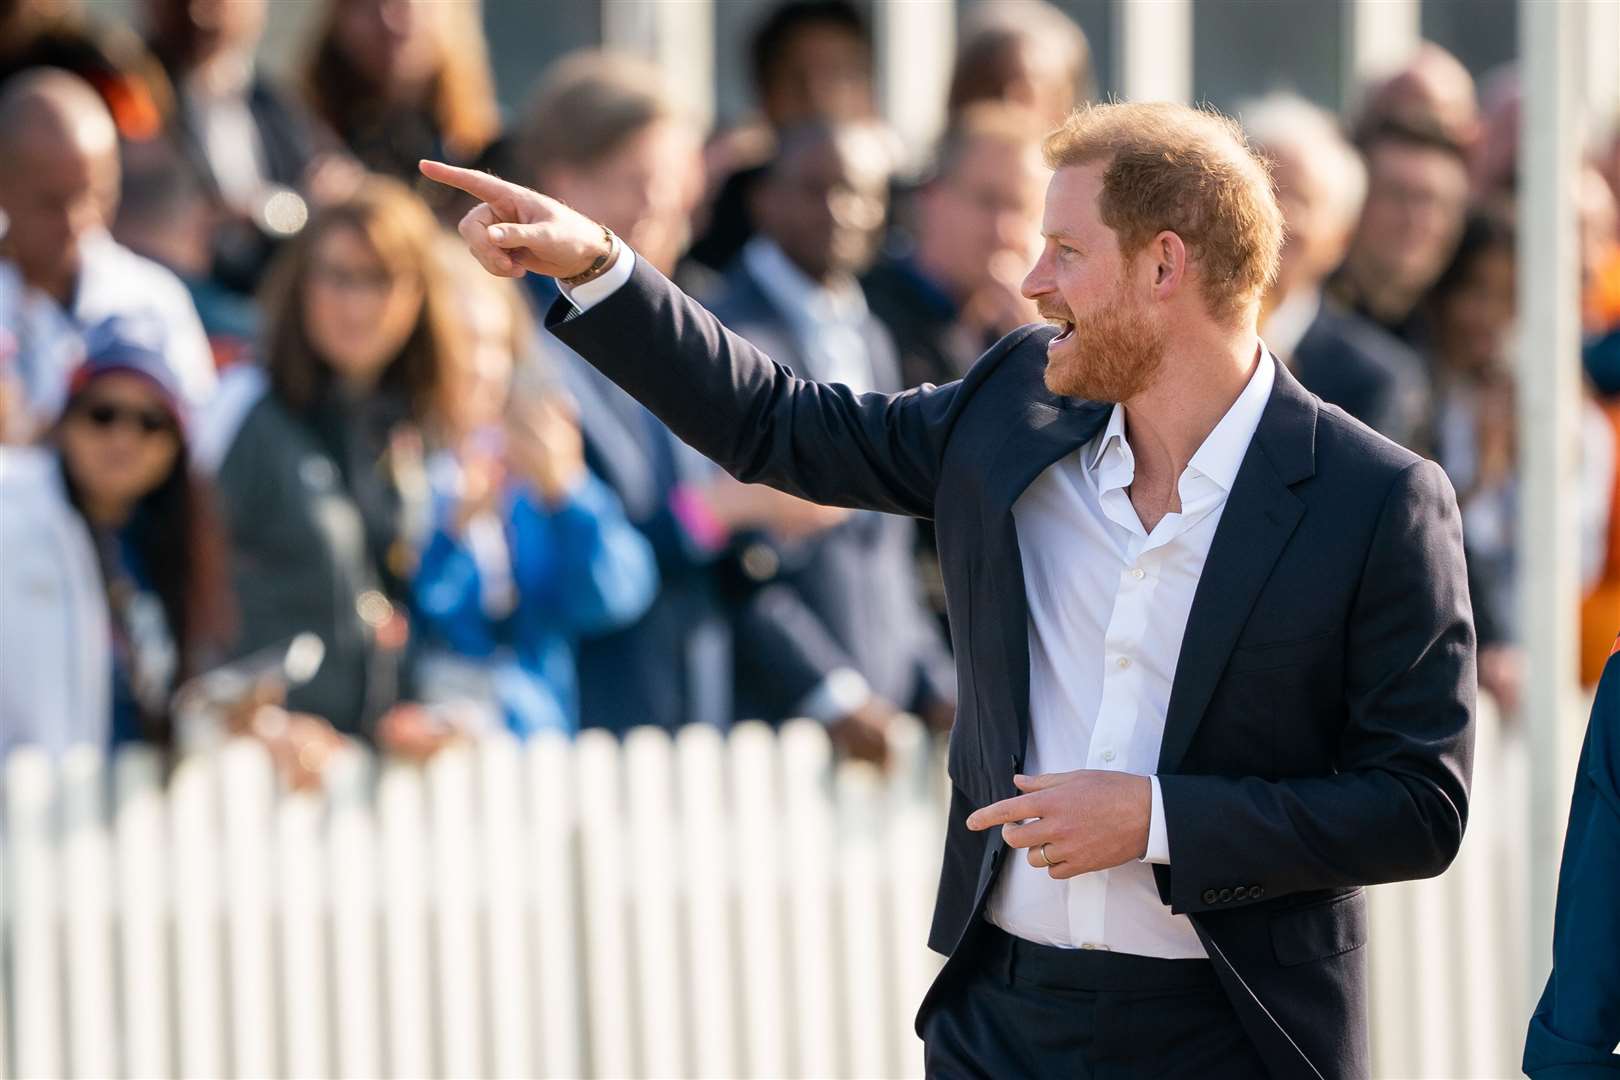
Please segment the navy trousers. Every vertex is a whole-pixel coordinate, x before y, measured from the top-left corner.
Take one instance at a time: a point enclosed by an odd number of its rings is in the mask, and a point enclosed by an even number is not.
[[[1025,942],[980,919],[961,948],[970,951],[952,962],[955,969],[923,1025],[926,1075],[942,1079],[1060,1077],[1076,1080],[1134,1080],[1138,1078],[1191,1077],[1207,1080],[1265,1078],[1267,1070],[1240,1025],[1208,959],[1170,960],[1094,950],[1062,949]]]

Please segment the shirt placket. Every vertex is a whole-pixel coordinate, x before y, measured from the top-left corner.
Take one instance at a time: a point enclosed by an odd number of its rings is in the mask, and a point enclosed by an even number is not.
[[[1128,520],[1119,520],[1126,507],[1108,506],[1106,500],[1123,492],[1104,492],[1105,510],[1121,541],[1119,565],[1120,583],[1104,636],[1104,664],[1100,699],[1085,762],[1086,769],[1120,771],[1129,768],[1129,751],[1140,703],[1137,663],[1147,619],[1147,574],[1140,561],[1147,538]],[[1068,901],[1071,940],[1085,948],[1106,942],[1109,870],[1103,870],[1071,879]]]

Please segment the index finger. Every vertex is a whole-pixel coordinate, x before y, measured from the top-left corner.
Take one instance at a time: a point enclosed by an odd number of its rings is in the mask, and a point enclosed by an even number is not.
[[[451,165],[431,159],[420,159],[419,166],[421,173],[430,179],[462,191],[484,202],[511,195],[515,186],[488,173]]]
[[[1031,793],[1005,799],[977,810],[967,818],[966,825],[970,830],[979,831],[994,826],[1041,816],[1037,812],[1040,793]]]

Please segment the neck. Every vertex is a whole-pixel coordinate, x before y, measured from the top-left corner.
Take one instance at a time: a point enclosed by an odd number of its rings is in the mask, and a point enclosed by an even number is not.
[[[969,297],[969,290],[964,290],[946,269],[942,262],[926,243],[919,243],[914,256],[915,265],[923,274],[948,295],[960,306],[965,304]]]
[[[1136,462],[1136,483],[1173,488],[1196,452],[1241,394],[1261,361],[1255,326],[1250,322],[1238,329],[1217,331],[1199,341],[1184,340],[1166,353],[1159,378],[1147,390],[1124,403],[1127,436]]]
[[[83,514],[93,527],[104,529],[115,530],[123,527],[129,521],[135,506],[128,502],[112,499],[99,499],[82,492],[80,500]]]

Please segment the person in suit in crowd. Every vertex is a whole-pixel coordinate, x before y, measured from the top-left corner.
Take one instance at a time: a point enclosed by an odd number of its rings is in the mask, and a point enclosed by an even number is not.
[[[276,245],[308,219],[304,196],[317,165],[313,124],[304,107],[259,71],[254,55],[264,30],[266,0],[144,0],[147,45],[163,66],[176,98],[167,133],[222,216],[212,235],[210,276],[228,282],[236,292],[251,296]]]
[[[762,127],[748,126],[729,132],[710,146],[711,158],[726,158],[721,168],[710,168],[713,193],[706,201],[706,226],[688,254],[691,260],[717,273],[726,270],[755,230],[749,215],[752,188],[762,176],[777,133],[815,119],[836,122],[869,120],[876,115],[873,33],[866,16],[848,0],[787,0],[773,8],[756,29],[750,43],[749,62]]]
[[[728,550],[732,530],[769,526],[797,536],[835,521],[833,513],[762,487],[737,484],[681,444],[655,417],[555,338],[542,331],[539,346],[577,405],[589,468],[611,488],[656,552],[661,588],[643,617],[617,632],[585,636],[578,650],[581,725],[619,731],[638,722],[673,729],[687,723],[728,724],[732,716],[732,644],[719,558]],[[696,139],[687,122],[672,109],[658,73],[640,60],[590,51],[562,59],[544,76],[518,126],[513,146],[520,173],[644,246],[649,262],[670,273],[685,244],[699,181]],[[526,283],[539,313],[558,296],[552,280],[536,277]]]
[[[911,196],[912,230],[905,250],[882,259],[861,281],[872,311],[896,339],[903,386],[946,383],[962,377],[985,348],[1007,332],[1034,319],[1034,306],[1017,291],[1038,247],[1041,199],[1049,174],[1039,155],[1040,129],[1031,113],[1014,106],[980,103],[962,113],[943,136],[928,175]]]
[[[0,246],[0,325],[15,341],[15,371],[24,391],[30,431],[36,432],[60,414],[69,376],[84,355],[84,331],[110,317],[124,317],[132,332],[146,334],[148,350],[170,365],[188,409],[200,409],[212,395],[217,379],[208,343],[185,287],[170,271],[118,244],[108,231],[118,204],[120,174],[117,135],[110,114],[90,86],[76,76],[58,70],[36,69],[11,78],[0,92],[0,158],[9,163],[0,173],[0,211],[8,221]]]
[[[1409,126],[1390,121],[1360,134],[1357,145],[1367,165],[1367,189],[1360,216],[1343,263],[1327,284],[1328,295],[1341,307],[1368,318],[1413,347],[1422,347],[1423,324],[1417,306],[1447,264],[1460,234],[1469,199],[1469,175],[1465,152],[1438,129]]]
[[[1366,194],[1366,169],[1329,114],[1294,95],[1278,93],[1238,107],[1250,143],[1270,161],[1287,231],[1276,281],[1263,302],[1261,326],[1267,345],[1309,390],[1402,445],[1416,449],[1426,445],[1425,432],[1429,405],[1426,369],[1418,353],[1370,321],[1324,300],[1323,283],[1343,260]]]
[[[985,102],[970,106],[956,116],[937,148],[931,172],[909,197],[908,246],[888,255],[861,280],[871,310],[896,340],[902,385],[943,384],[962,377],[981,353],[999,337],[1036,317],[1033,306],[1017,289],[1038,248],[1041,199],[1049,173],[1039,155],[1040,130],[1033,114],[1017,106]],[[916,548],[917,572],[929,604],[944,627],[946,608],[932,522],[920,521]]]
[[[553,332],[662,416],[679,435],[745,480],[770,482],[819,502],[935,518],[957,643],[958,713],[947,756],[953,791],[931,946],[950,956],[917,1015],[932,1075],[1365,1076],[1369,1071],[1365,885],[1440,874],[1459,850],[1467,815],[1475,689],[1474,640],[1457,503],[1443,471],[1312,396],[1258,341],[1258,305],[1274,274],[1284,228],[1265,167],[1230,120],[1177,104],[1131,103],[1081,109],[1051,135],[1043,252],[1023,287],[1055,328],[1026,327],[1003,339],[958,383],[888,395],[803,379],[728,330],[596,223],[551,198],[472,171],[424,161],[423,172],[483,199],[461,222],[460,235],[492,274],[559,274],[569,292],[548,314]]]
[[[1090,46],[1081,27],[1059,9],[1043,0],[1025,0],[1012,4],[981,3],[966,11],[962,39],[954,63],[947,101],[948,122],[954,124],[965,109],[982,102],[1001,102],[1030,110],[1044,130],[1059,124],[1075,106],[1092,98],[1096,91]]]
[[[912,554],[915,534],[910,520],[860,512],[833,530],[807,541],[786,544],[763,533],[741,539],[741,569],[757,589],[739,605],[736,640],[738,715],[775,720],[805,716],[828,723],[836,745],[857,756],[880,760],[885,756],[885,727],[900,708],[926,717],[944,731],[954,715],[954,679],[944,643],[921,602]],[[886,151],[868,128],[813,123],[783,132],[775,159],[755,192],[754,215],[760,231],[744,248],[709,305],[717,319],[803,377],[842,384],[857,392],[896,393],[902,386],[892,339],[869,309],[855,275],[869,262],[883,224],[888,177]]]
[[[1578,764],[1559,877],[1553,934],[1553,969],[1530,1021],[1522,1065],[1530,1080],[1611,1080],[1620,1074],[1620,935],[1620,662],[1613,659],[1620,651],[1618,640],[1603,669]]]

